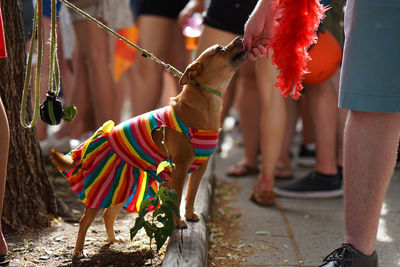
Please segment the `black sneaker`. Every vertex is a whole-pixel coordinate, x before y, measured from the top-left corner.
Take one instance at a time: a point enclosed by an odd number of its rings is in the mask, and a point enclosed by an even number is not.
[[[288,184],[279,187],[273,188],[276,195],[284,197],[301,198],[330,198],[339,197],[343,195],[342,182],[342,177],[340,174],[334,175],[325,175],[315,171],[314,171],[306,176],[292,183]]]
[[[306,145],[301,145],[300,148],[297,160],[297,164],[303,167],[312,167],[314,166],[316,162],[315,144],[310,144]]]
[[[349,243],[344,243],[341,247],[335,250],[326,257],[323,261],[324,263],[319,267],[378,267],[378,256],[375,250],[372,255],[368,256],[356,249]]]

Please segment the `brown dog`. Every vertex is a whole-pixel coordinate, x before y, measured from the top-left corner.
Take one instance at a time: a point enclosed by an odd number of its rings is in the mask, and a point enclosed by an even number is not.
[[[217,133],[212,142],[216,142],[218,132],[220,128],[220,115],[222,108],[222,99],[220,95],[223,94],[232,77],[241,64],[247,59],[247,52],[243,48],[241,38],[237,38],[225,47],[217,45],[211,47],[206,50],[192,63],[186,69],[179,82],[183,87],[182,92],[171,100],[170,106],[163,109],[172,111],[191,132],[202,133]],[[169,187],[176,190],[178,197],[178,211],[184,184],[189,171],[193,170],[190,174],[186,201],[185,219],[191,221],[199,221],[198,217],[194,212],[194,202],[199,184],[207,166],[208,156],[204,158],[198,150],[204,151],[204,141],[198,141],[199,136],[194,137],[197,141],[190,140],[185,132],[168,127],[157,127],[155,130],[151,129],[150,135],[159,152],[162,159],[169,158],[175,166],[164,180],[169,180]],[[80,196],[87,207],[83,216],[80,221],[78,236],[73,256],[78,257],[82,256],[85,236],[88,228],[98,213],[100,208],[106,208],[103,216],[109,243],[116,242],[113,226],[116,216],[127,200],[127,196],[106,207]],[[86,159],[62,155],[52,149],[51,156],[53,162],[59,169],[64,171],[79,168],[87,176],[91,174],[90,164],[85,162]],[[116,154],[124,158],[123,148],[113,144],[118,142],[112,140],[122,140],[126,138],[112,137],[116,130],[112,130],[107,137],[113,149],[111,154]],[[176,217],[176,225],[180,228],[186,227],[185,221]],[[74,191],[80,185],[75,185],[71,177],[69,178]],[[88,146],[81,151],[88,151],[92,148]],[[133,180],[137,177],[127,176],[127,179]],[[97,188],[95,192],[102,192],[102,188]],[[124,157],[129,164],[130,158]],[[91,139],[98,142],[103,139]],[[99,136],[108,130],[103,130]],[[133,192],[129,191],[126,196]],[[92,198],[97,199],[95,194]],[[191,129],[201,129],[200,131]],[[125,163],[121,163],[123,167]]]

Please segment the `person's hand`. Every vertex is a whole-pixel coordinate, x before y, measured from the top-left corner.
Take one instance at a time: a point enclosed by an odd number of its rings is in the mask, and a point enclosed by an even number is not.
[[[248,48],[249,56],[249,60],[254,60],[265,55],[266,55],[271,33],[271,25],[273,10],[272,12],[271,0],[263,0],[258,3],[245,25],[244,36],[244,45],[247,50]]]
[[[178,17],[178,20],[179,22],[182,26],[186,24],[188,19],[196,12],[201,13],[204,11],[204,0],[190,0],[184,8],[180,13]]]

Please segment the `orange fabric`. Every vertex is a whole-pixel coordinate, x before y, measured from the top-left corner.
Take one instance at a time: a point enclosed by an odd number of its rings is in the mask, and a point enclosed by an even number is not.
[[[334,73],[339,67],[341,63],[342,54],[342,50],[339,44],[335,38],[332,34],[325,30],[318,35],[318,41],[309,51],[311,59],[307,63],[307,68],[309,73],[305,74],[304,79],[304,83],[311,84],[318,84],[326,80],[334,74]]]
[[[132,47],[119,38],[116,43],[114,54],[114,64],[113,73],[114,81],[118,82],[121,76],[133,63],[136,57],[136,49]],[[133,43],[137,43],[139,35],[138,27],[135,25],[131,25],[133,26],[126,28],[122,28],[117,32],[126,38]]]

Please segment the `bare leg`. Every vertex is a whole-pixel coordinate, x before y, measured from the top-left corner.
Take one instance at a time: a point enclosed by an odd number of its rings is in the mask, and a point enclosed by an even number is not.
[[[260,145],[260,133],[258,130],[258,126],[260,121],[261,115],[260,111],[261,107],[257,86],[254,62],[248,62],[243,64],[240,70],[240,92],[238,98],[239,103],[240,121],[241,128],[245,149],[245,157],[243,163],[250,167],[257,169],[258,167],[258,157]]]
[[[315,170],[326,175],[333,175],[337,174],[336,148],[337,126],[337,116],[338,112],[337,103],[337,96],[336,91],[330,79],[320,84],[307,87],[307,96],[309,97],[309,101],[311,114],[314,124],[314,129],[316,144],[316,161]]]
[[[164,70],[162,66],[150,60],[138,55],[134,66],[135,70],[134,72],[135,88],[131,92],[131,99],[134,115],[145,113],[158,107],[161,99],[163,86],[163,76]],[[141,15],[138,22],[139,28],[140,44],[161,60],[166,61],[172,45],[175,43],[172,37],[172,29],[175,29],[177,21],[167,18],[148,15]]]
[[[276,177],[293,177],[293,171],[291,165],[290,149],[291,149],[293,138],[295,131],[297,121],[299,114],[299,102],[292,99],[288,98],[284,100],[287,112],[287,116],[286,131],[285,131],[283,144],[279,159],[277,165]]]
[[[94,131],[96,128],[94,116],[93,111],[92,101],[90,101],[91,97],[89,86],[88,73],[84,57],[77,46],[74,52],[74,56],[73,60],[75,77],[71,91],[68,93],[66,101],[68,105],[74,105],[78,108],[78,113],[72,123],[63,123],[56,135],[57,138],[67,137],[66,136],[79,139],[84,132],[89,131]]]
[[[83,55],[84,55],[89,72],[90,90],[92,97],[92,102],[94,109],[96,127],[100,126],[106,121],[111,119],[118,120],[118,119],[114,113],[115,97],[115,88],[111,72],[109,49],[109,43],[108,34],[89,21],[84,20],[74,21],[74,26],[77,36],[78,43]],[[100,53],[97,51],[103,51]]]
[[[0,96],[0,219],[2,215],[3,204],[5,189],[7,169],[8,156],[9,146],[9,128],[7,116],[4,108],[3,103]],[[0,223],[0,256],[6,255],[8,249],[2,232],[2,228]]]
[[[196,57],[200,55],[205,49],[217,43],[221,45],[226,45],[230,43],[235,37],[233,34],[223,31],[204,25],[203,33],[200,38],[198,47],[196,53]],[[237,81],[237,75],[234,75],[226,91],[223,96],[223,109],[221,113],[221,123],[229,113],[229,109],[230,109],[234,101],[235,94]]]
[[[283,143],[286,123],[286,111],[284,99],[280,94],[280,91],[275,87],[276,79],[278,73],[275,66],[272,65],[270,61],[265,58],[261,58],[256,61],[256,70],[258,87],[260,95],[262,111],[261,116],[261,142],[262,164],[262,171],[259,176],[256,187],[259,189],[266,191],[272,191],[274,184],[274,174],[276,166]]]
[[[302,144],[304,145],[311,144],[315,142],[314,132],[313,129],[314,127],[312,122],[311,115],[309,100],[307,89],[306,90],[303,97],[299,100],[299,104],[302,121]]]
[[[371,255],[375,248],[378,223],[382,204],[393,172],[399,139],[400,127],[400,113],[374,113],[350,111],[348,117],[345,129],[344,144],[344,184],[345,196],[344,201],[346,230],[345,241],[350,243],[366,255]]]

